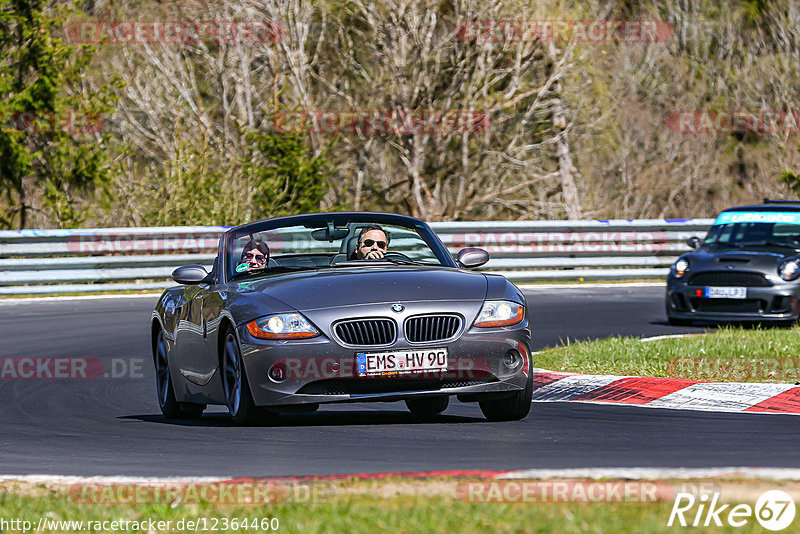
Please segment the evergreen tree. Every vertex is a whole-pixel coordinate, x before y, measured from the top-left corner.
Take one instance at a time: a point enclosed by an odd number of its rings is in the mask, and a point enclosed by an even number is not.
[[[321,156],[312,156],[302,134],[281,133],[273,131],[258,131],[247,134],[250,151],[250,158],[245,164],[245,173],[252,188],[252,203],[256,208],[254,213],[255,217],[269,217],[318,211],[327,188],[326,181],[328,176],[326,159]]]
[[[72,4],[39,0],[0,0],[0,192],[8,208],[0,217],[0,226],[24,228],[28,225],[31,210],[41,210],[60,227],[77,227],[88,215],[85,198],[104,191],[110,177],[103,147],[107,138],[103,131],[103,114],[108,113],[111,96],[106,90],[92,91],[84,81],[84,72],[92,58],[93,50],[90,46],[69,44],[62,38],[65,19],[75,10]]]

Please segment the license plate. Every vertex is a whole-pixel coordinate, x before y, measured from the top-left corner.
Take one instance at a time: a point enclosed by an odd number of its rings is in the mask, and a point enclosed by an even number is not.
[[[447,369],[447,348],[430,348],[432,349],[407,350],[372,353],[356,353],[357,372],[359,376],[381,376],[443,370]]]
[[[744,287],[705,287],[705,298],[718,298],[741,299],[746,299],[747,289]]]

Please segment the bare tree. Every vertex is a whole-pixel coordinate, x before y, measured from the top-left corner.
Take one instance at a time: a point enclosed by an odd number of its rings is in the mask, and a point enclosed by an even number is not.
[[[296,0],[226,0],[208,5],[195,0],[174,4],[121,1],[113,9],[135,19],[262,21],[277,24],[280,39],[255,42],[215,41],[107,46],[101,51],[101,79],[123,78],[116,122],[120,169],[116,193],[128,202],[125,221],[141,225],[148,204],[174,196],[178,164],[218,176],[226,204],[246,203],[255,186],[242,177],[240,160],[248,151],[247,131],[274,129],[274,110],[303,112],[328,111],[375,113],[394,127],[337,132],[306,128],[309,150],[328,159],[334,176],[320,207],[404,211],[430,220],[463,219],[692,216],[705,214],[736,202],[789,192],[775,177],[784,169],[800,169],[800,150],[796,133],[696,134],[673,132],[665,122],[672,112],[684,110],[797,110],[800,95],[793,71],[800,56],[800,8],[789,0],[766,3],[758,14],[732,5],[721,18],[704,3],[693,0],[634,3],[611,0],[592,0],[578,4],[558,0],[545,6],[524,1],[426,0],[354,0],[347,2]],[[553,41],[525,32],[525,24],[551,20],[661,20],[674,31],[671,39],[656,43]],[[440,124],[447,111],[466,119],[455,129]],[[101,19],[111,7],[98,1],[91,12]],[[415,129],[402,121],[410,117],[423,125]],[[519,28],[511,31],[500,21],[515,21]]]

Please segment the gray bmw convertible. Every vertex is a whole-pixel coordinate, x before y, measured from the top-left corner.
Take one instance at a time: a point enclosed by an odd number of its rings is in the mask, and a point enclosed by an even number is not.
[[[198,418],[208,404],[226,405],[234,422],[244,424],[272,419],[282,412],[313,412],[323,403],[404,401],[412,413],[430,416],[445,411],[452,396],[463,402],[477,402],[487,419],[497,421],[524,419],[530,410],[533,387],[530,354],[530,325],[525,298],[519,289],[502,276],[470,271],[488,261],[488,254],[479,248],[462,249],[455,259],[426,223],[411,217],[391,214],[335,212],[274,218],[233,228],[223,234],[211,272],[198,264],[176,268],[172,278],[180,285],[163,291],[151,317],[152,347],[160,409],[167,418]]]

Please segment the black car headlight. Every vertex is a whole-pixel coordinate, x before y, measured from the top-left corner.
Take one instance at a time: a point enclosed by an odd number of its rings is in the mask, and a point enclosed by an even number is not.
[[[680,258],[673,264],[672,269],[672,274],[677,278],[682,278],[686,273],[689,269],[689,262],[684,258]]]
[[[800,274],[800,258],[792,258],[781,263],[778,267],[778,273],[781,279],[785,281],[792,281],[797,279]]]

